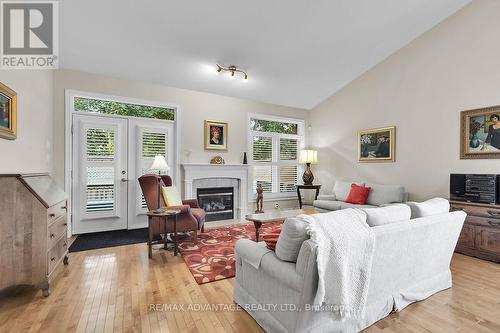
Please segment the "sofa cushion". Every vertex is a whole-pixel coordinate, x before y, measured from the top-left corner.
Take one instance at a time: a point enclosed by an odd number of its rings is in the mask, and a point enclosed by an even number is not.
[[[340,206],[340,209],[353,208],[375,208],[378,206],[369,205],[365,204],[365,205],[358,204],[354,204],[343,202],[342,202]]]
[[[283,224],[281,228],[281,232],[278,239],[275,252],[278,258],[285,261],[296,262],[299,252],[303,242],[308,238],[306,227],[307,227],[307,222],[303,219],[299,217],[295,217],[291,218],[287,218]]]
[[[333,191],[335,195],[337,200],[342,201],[346,201],[351,189],[351,184],[352,186],[353,182],[337,181],[336,180]],[[364,183],[355,183],[355,184],[360,186],[364,186]]]
[[[361,208],[367,215],[367,222],[371,227],[393,223],[397,222],[410,220],[411,214],[411,210],[409,206],[404,204],[395,204],[383,207],[371,208]]]
[[[366,184],[366,187],[372,187],[366,202],[371,205],[379,206],[384,204],[395,203],[399,203],[403,202],[405,194],[404,186],[396,185]]]
[[[336,198],[335,194],[320,194],[319,196],[318,194],[317,200],[326,200],[335,201],[336,199]]]
[[[424,217],[441,214],[448,213],[450,209],[449,201],[445,199],[441,198],[434,198],[423,202],[417,203],[419,202],[405,202],[410,207],[411,211],[411,219],[417,218]]]
[[[313,206],[319,208],[334,211],[332,210],[336,210],[341,209],[341,205],[345,202],[333,200],[335,201],[327,200],[316,200],[313,202]]]
[[[371,188],[369,187],[360,186],[355,184],[351,184],[351,189],[347,198],[345,202],[353,204],[361,204],[361,205],[365,204]]]

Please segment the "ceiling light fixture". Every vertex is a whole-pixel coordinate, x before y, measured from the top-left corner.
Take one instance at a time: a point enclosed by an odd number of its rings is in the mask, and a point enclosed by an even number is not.
[[[235,78],[235,73],[240,73],[243,77],[245,83],[248,79],[248,74],[243,70],[233,65],[229,66],[230,67],[225,67],[218,64],[216,64],[217,68],[217,73],[221,73],[222,71],[231,73],[230,74],[230,78],[233,79]]]

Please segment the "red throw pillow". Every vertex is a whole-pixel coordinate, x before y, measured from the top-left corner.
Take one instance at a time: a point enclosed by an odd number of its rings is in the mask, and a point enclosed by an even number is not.
[[[370,187],[366,187],[357,185],[352,183],[351,188],[351,189],[348,196],[346,200],[347,203],[356,204],[365,204],[371,189]]]

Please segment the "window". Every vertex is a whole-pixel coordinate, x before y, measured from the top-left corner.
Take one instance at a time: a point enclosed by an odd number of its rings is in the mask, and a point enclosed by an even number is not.
[[[267,116],[263,115],[250,115],[249,120],[249,142],[250,160],[252,167],[252,192],[256,194],[256,189],[259,185],[263,188],[264,192],[269,193],[273,196],[288,196],[296,190],[296,186],[300,169],[298,161],[300,147],[303,143],[303,132],[304,122],[300,120]]]
[[[175,116],[175,109],[160,107],[127,103],[96,99],[79,97],[74,97],[74,110],[78,112],[89,112],[106,114],[111,115],[116,115],[137,117],[158,119],[167,120],[174,120]]]

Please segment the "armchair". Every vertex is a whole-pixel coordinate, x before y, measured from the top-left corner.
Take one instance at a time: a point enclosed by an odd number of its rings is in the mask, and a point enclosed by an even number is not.
[[[181,206],[165,206],[163,199],[161,199],[162,207],[179,210],[182,212],[178,217],[177,222],[177,232],[193,232],[193,241],[197,243],[197,231],[199,230],[204,231],[205,211],[199,208],[197,199],[183,200]],[[142,175],[138,180],[140,185],[149,211],[157,208],[158,193],[158,175],[150,174]],[[173,225],[161,223],[161,219],[157,218],[153,218],[152,226],[154,235],[173,233]],[[172,186],[172,180],[170,176],[162,175],[160,182],[161,186]]]

